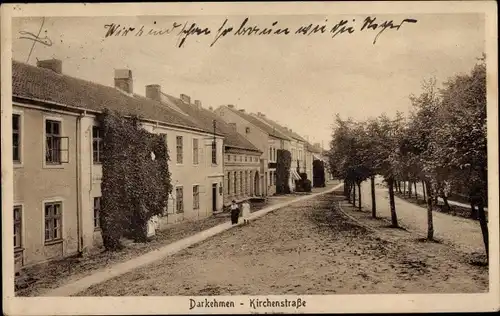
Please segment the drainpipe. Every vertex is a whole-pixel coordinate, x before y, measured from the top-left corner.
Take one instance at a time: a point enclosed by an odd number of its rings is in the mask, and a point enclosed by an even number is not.
[[[82,233],[83,229],[82,216],[82,200],[81,183],[80,185],[81,179],[81,156],[80,152],[81,148],[80,149],[81,141],[80,137],[81,127],[81,119],[87,114],[84,112],[77,117],[76,128],[76,174],[77,202],[77,229],[78,251],[79,255],[82,255],[83,251],[83,237]]]

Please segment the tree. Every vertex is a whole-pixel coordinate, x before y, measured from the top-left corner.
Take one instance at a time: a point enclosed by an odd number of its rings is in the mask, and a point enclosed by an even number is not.
[[[486,251],[488,255],[488,230],[487,221],[484,209],[488,197],[487,172],[487,159],[486,94],[486,67],[483,56],[469,74],[457,75],[445,82],[444,87],[441,91],[442,99],[442,105],[439,111],[440,122],[439,135],[436,139],[436,147],[439,148],[440,153],[437,157],[440,164],[446,165],[449,177],[454,182],[467,189],[472,209],[476,204],[478,208],[478,215]]]
[[[427,220],[428,224],[427,235],[428,240],[434,240],[433,209],[435,204],[437,204],[437,196],[441,185],[447,176],[446,168],[439,161],[440,152],[436,144],[436,140],[439,136],[439,118],[437,114],[440,104],[437,86],[437,82],[434,77],[422,83],[422,93],[418,96],[410,96],[414,111],[411,113],[411,117],[407,135],[408,142],[407,153],[411,157],[412,169],[416,176],[423,181],[427,205]]]

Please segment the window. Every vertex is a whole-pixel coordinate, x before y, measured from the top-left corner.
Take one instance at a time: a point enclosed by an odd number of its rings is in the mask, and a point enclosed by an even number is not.
[[[244,161],[243,160],[243,156],[240,156],[240,162]]]
[[[93,208],[93,215],[94,229],[99,229],[100,227],[100,219],[101,201],[101,197],[94,197]]]
[[[250,173],[247,171],[245,171],[245,189],[247,196],[249,193],[249,177]]]
[[[276,152],[276,148],[273,148],[273,157],[274,157],[273,161],[276,161],[277,159]]]
[[[230,161],[231,156],[229,155],[227,155],[227,161]]]
[[[245,162],[247,162],[247,156],[245,156]]]
[[[243,182],[244,184],[243,179],[243,173],[244,172],[240,171],[240,193],[242,194],[244,193]]]
[[[238,173],[234,172],[234,192],[232,193],[236,194],[237,184],[237,174]]]
[[[197,139],[193,139],[193,164],[199,164],[199,140]]]
[[[14,247],[15,249],[23,247],[22,246],[22,207],[20,206],[14,206],[13,211],[14,231]]]
[[[249,134],[250,132],[250,127],[246,127],[245,132],[246,130],[246,134]]]
[[[92,132],[93,146],[93,163],[98,164],[102,162],[103,145],[103,141],[100,128],[97,126],[93,126]]]
[[[212,158],[212,164],[217,164],[217,145],[215,141],[213,141],[212,144],[211,152]]]
[[[21,137],[20,139],[21,118],[19,114],[13,114],[12,117],[12,130],[13,152],[13,161],[18,163],[21,161],[20,148],[20,143]]]
[[[62,239],[62,202],[51,202],[49,203],[45,203],[45,242],[56,241]]]
[[[227,193],[228,195],[231,194],[230,188],[231,184],[230,177],[231,173],[229,171],[227,174]]]
[[[61,140],[60,136],[61,130],[61,122],[57,121],[49,120],[45,120],[46,144],[46,162],[52,164],[60,164],[61,162],[60,147],[61,149]]]
[[[181,213],[184,211],[183,208],[183,187],[176,187],[176,209],[177,213]]]
[[[193,188],[193,209],[196,210],[200,208],[199,199],[199,187],[198,185],[194,185]]]
[[[183,137],[181,136],[177,136],[176,139],[176,144],[177,158],[177,162],[178,164],[182,164],[183,162]]]

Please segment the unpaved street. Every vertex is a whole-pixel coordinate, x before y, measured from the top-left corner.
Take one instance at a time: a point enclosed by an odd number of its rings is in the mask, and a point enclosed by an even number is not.
[[[459,260],[460,254],[448,256],[453,250],[440,251],[438,246],[426,248],[424,243],[417,248],[413,247],[411,239],[396,240],[383,238],[384,232],[377,234],[357,225],[338,211],[333,200],[341,198],[330,193],[313,200],[303,201],[265,215],[248,225],[229,230],[206,241],[143,268],[94,286],[78,295],[83,296],[204,295],[312,294],[411,293],[450,293],[487,292],[488,280],[487,268],[474,266]]]

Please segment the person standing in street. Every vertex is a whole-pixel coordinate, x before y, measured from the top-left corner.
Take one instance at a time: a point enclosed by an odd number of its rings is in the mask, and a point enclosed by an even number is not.
[[[231,221],[233,225],[238,223],[239,215],[240,211],[238,205],[237,205],[235,200],[233,200],[230,208],[231,212]]]
[[[245,225],[249,223],[250,209],[250,205],[248,201],[244,201],[242,205],[242,217]]]

